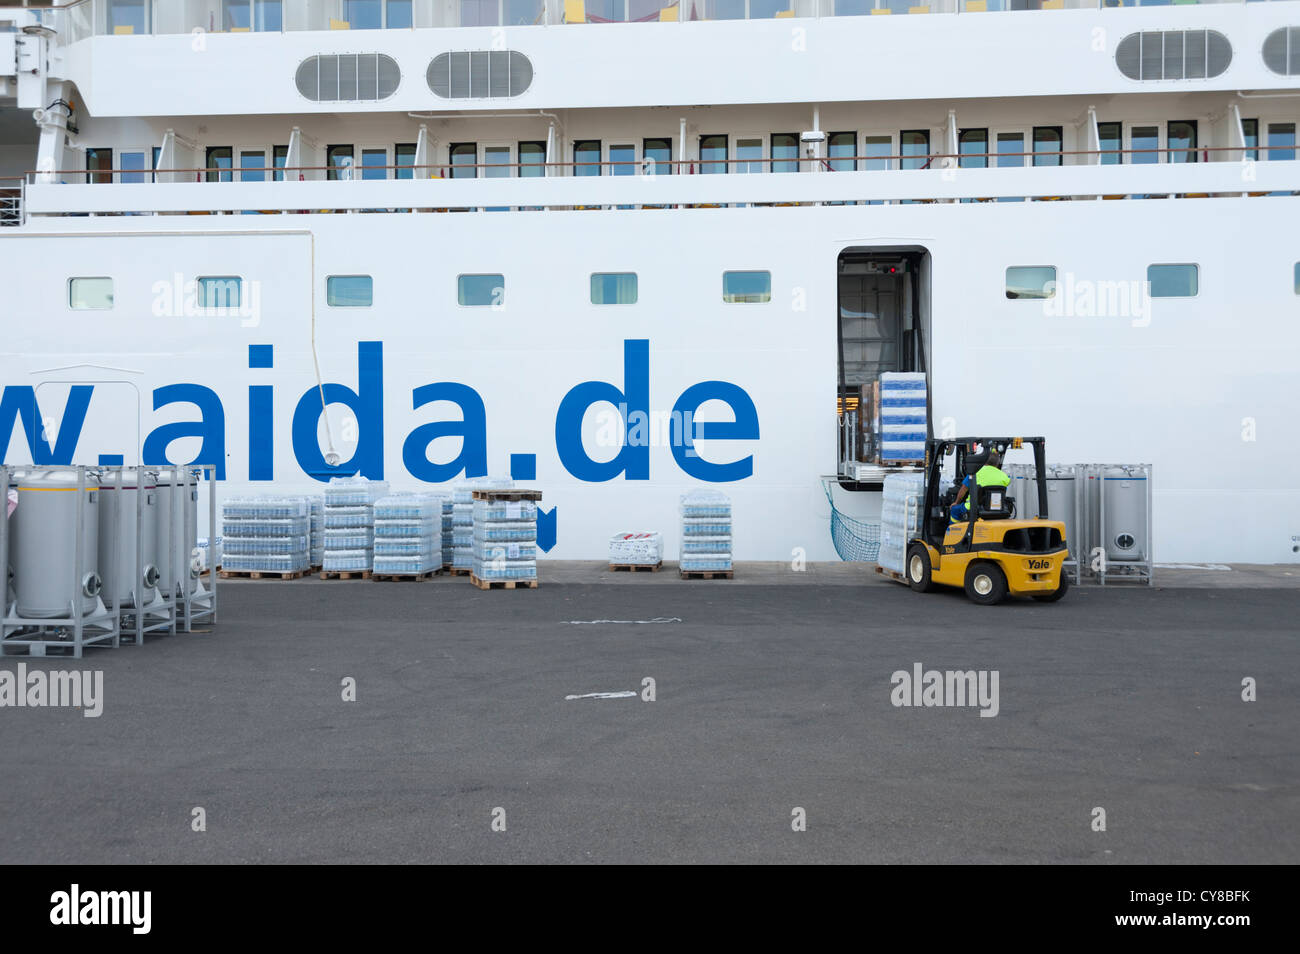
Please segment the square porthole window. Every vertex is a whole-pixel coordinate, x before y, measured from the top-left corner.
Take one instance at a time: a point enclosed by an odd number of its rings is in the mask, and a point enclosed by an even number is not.
[[[769,271],[728,271],[723,274],[723,301],[729,303],[762,303],[771,301],[771,276]]]
[[[1195,264],[1153,264],[1148,267],[1147,280],[1150,286],[1150,294],[1152,298],[1196,297],[1199,290],[1199,267]]]
[[[1005,284],[1005,294],[1007,299],[1049,299],[1055,297],[1057,269],[1053,266],[1011,266],[1006,269]]]
[[[373,303],[373,278],[368,275],[336,275],[327,277],[327,304],[331,307],[370,307]]]
[[[458,304],[464,306],[502,306],[504,302],[504,276],[500,274],[464,274],[458,276]]]
[[[636,273],[593,273],[590,277],[590,300],[593,305],[636,304],[638,297],[638,277]]]
[[[111,277],[81,277],[68,279],[68,303],[70,308],[76,310],[112,310],[114,303],[114,283]]]
[[[242,302],[242,279],[236,276],[210,276],[197,278],[197,304],[202,309],[238,309]]]

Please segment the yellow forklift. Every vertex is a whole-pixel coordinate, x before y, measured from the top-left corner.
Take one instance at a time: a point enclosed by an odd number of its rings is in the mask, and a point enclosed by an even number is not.
[[[988,460],[992,448],[1005,460],[1006,450],[1032,446],[1036,474],[1037,512],[1044,515],[1048,510],[1044,437],[1012,438],[931,438],[926,441],[925,474],[920,535],[909,540],[905,560],[905,580],[916,592],[929,592],[937,585],[963,588],[969,599],[981,605],[995,605],[1011,594],[1048,602],[1062,599],[1070,585],[1062,566],[1068,555],[1064,524],[1058,520],[1017,518],[1015,501],[1003,486],[976,486],[975,475]],[[963,477],[970,477],[965,518],[954,522],[951,512]],[[940,492],[945,458],[953,457],[955,481],[951,487]]]

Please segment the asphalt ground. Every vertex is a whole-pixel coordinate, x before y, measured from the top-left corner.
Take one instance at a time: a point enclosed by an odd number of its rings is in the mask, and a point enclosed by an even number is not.
[[[761,862],[1294,863],[1300,860],[1300,595],[1295,588],[1076,588],[1061,603],[975,607],[956,591],[918,595],[897,584],[821,585],[664,579],[593,584],[545,582],[536,590],[480,592],[461,577],[411,583],[311,581],[221,583],[220,621],[207,632],[161,637],[76,660],[3,658],[0,668],[102,670],[103,715],[90,719],[74,708],[0,708],[7,795],[0,800],[0,863],[285,862]],[[977,706],[895,706],[892,673],[922,669],[998,672],[997,715],[983,718]],[[1243,701],[1243,679],[1256,680],[1256,701]],[[355,680],[355,701],[343,701],[348,678]],[[612,692],[632,693],[616,698],[566,698]],[[206,830],[192,830],[200,807]]]

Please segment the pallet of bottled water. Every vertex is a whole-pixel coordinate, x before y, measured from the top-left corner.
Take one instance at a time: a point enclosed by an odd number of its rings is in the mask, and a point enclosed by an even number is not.
[[[657,566],[662,563],[663,553],[662,535],[657,531],[623,531],[613,535],[609,542],[609,564],[616,567],[627,566]]]
[[[732,558],[732,511],[729,497],[718,490],[696,490],[685,494],[679,499],[682,525],[681,549],[679,565],[682,576],[702,575],[707,578],[715,574],[729,578],[733,569]]]
[[[455,573],[470,573],[473,569],[473,522],[474,504],[473,495],[476,490],[507,489],[514,487],[513,480],[506,478],[478,477],[458,483],[452,488],[451,507],[451,565]]]
[[[322,515],[322,577],[368,576],[372,566],[375,531],[375,502],[389,494],[389,483],[358,476],[332,478],[325,488]]]
[[[537,505],[541,498],[540,491],[513,488],[479,488],[472,491],[471,550],[472,554],[471,581],[481,588],[510,588],[518,585],[535,586],[537,578]]]
[[[919,534],[922,528],[924,480],[920,473],[909,473],[886,475],[883,484],[881,515],[881,543],[877,562],[883,569],[899,574],[903,573],[908,542]]]
[[[447,495],[442,501],[441,532],[441,542],[443,567],[447,569],[452,568],[454,557],[454,543],[453,504],[451,496]]]
[[[421,576],[440,571],[442,563],[442,499],[429,494],[393,494],[375,501],[372,573],[379,576]]]
[[[224,575],[298,575],[310,568],[310,504],[307,497],[274,495],[246,495],[227,498],[222,507],[222,571]]]
[[[310,566],[319,568],[323,561],[324,539],[323,535],[324,525],[324,496],[319,494],[308,497],[310,512],[309,534]]]

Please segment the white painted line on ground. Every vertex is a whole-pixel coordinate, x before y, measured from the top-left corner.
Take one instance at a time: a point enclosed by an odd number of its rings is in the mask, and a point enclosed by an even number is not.
[[[1181,563],[1156,563],[1154,568],[1168,569],[1206,570],[1225,571],[1231,571],[1231,567],[1227,565],[1211,563],[1203,564]]]
[[[585,699],[606,699],[629,698],[635,697],[638,693],[630,691],[599,692],[576,695],[567,695],[564,701],[569,701]]]
[[[659,624],[678,623],[683,622],[681,618],[673,617],[671,618],[657,618],[646,620],[625,620],[603,619],[585,621],[571,620],[566,624],[575,625],[620,624]]]

